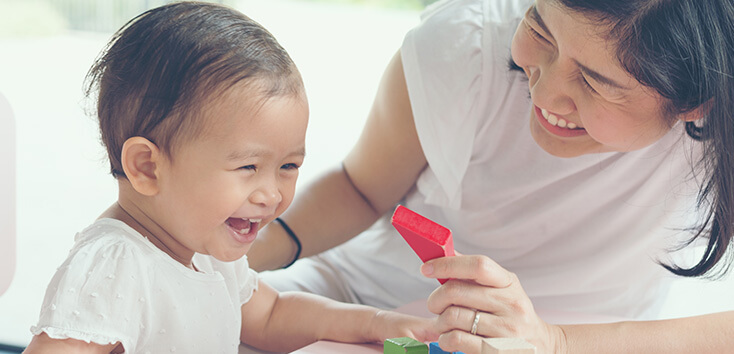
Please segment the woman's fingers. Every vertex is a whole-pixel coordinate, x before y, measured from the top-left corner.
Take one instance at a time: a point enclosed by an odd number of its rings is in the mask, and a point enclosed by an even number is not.
[[[498,289],[479,285],[470,281],[450,280],[430,294],[427,300],[427,307],[432,313],[439,314],[443,313],[446,309],[452,306],[459,306],[491,313],[502,316],[506,315],[523,316],[535,313],[531,302],[518,282],[511,287]]]
[[[422,265],[421,270],[424,276],[432,278],[442,278],[471,280],[482,285],[497,288],[504,288],[510,286],[515,278],[513,274],[504,269],[495,262],[486,256],[473,255],[467,256],[443,257],[431,260]]]
[[[442,333],[439,339],[440,346],[445,350],[473,353],[480,352],[482,338],[503,337],[514,337],[523,338],[541,348],[550,348],[548,341],[558,331],[538,317],[529,298],[522,287],[519,280],[515,274],[506,270],[486,256],[455,256],[435,259],[425,263],[422,270],[429,277],[451,279],[433,292],[427,300],[427,306],[430,311],[437,314],[438,328]]]
[[[521,337],[524,330],[535,324],[534,317],[530,316],[523,316],[510,318],[505,316],[499,316],[492,313],[456,306],[451,306],[438,316],[439,328],[443,328],[445,332],[449,330],[457,330],[474,335],[484,337]]]
[[[459,351],[465,353],[481,353],[482,337],[472,335],[466,332],[457,330],[453,330],[439,335],[438,343],[442,350],[451,352],[455,352]]]
[[[427,299],[427,306],[429,311],[436,314],[441,314],[446,311],[449,307],[465,307],[469,309],[478,309],[489,312],[500,312],[503,306],[502,302],[508,296],[504,294],[495,294],[497,289],[478,285],[470,281],[458,280],[450,280],[443,285],[432,292]]]

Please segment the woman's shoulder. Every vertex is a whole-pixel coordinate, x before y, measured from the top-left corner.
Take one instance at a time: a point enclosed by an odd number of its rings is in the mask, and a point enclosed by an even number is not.
[[[488,23],[502,23],[515,20],[523,15],[527,8],[532,4],[533,0],[444,0],[428,5],[420,17],[423,22],[443,22],[449,25],[458,23],[462,20],[472,20],[481,24]]]

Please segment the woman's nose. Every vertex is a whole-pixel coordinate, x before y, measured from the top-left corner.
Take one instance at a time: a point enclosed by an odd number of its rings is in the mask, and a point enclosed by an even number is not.
[[[529,85],[531,96],[533,103],[539,107],[561,114],[569,114],[576,110],[575,105],[568,91],[567,78],[569,75],[562,72],[563,70],[555,63],[550,63],[546,65],[532,68],[529,72]]]

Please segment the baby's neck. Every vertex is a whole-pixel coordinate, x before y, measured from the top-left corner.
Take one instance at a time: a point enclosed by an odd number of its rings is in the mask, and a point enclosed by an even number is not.
[[[103,212],[99,218],[110,218],[122,221],[146,238],[155,246],[167,254],[176,261],[193,270],[196,270],[192,263],[193,253],[184,247],[174,238],[170,235],[162,228],[142,210],[133,203],[127,203],[123,200],[119,200]]]

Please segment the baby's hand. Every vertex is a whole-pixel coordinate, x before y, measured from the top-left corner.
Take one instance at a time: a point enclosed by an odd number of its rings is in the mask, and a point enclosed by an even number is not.
[[[380,310],[375,315],[369,326],[370,337],[373,341],[382,343],[385,339],[401,337],[410,337],[422,342],[436,341],[441,333],[438,327],[438,322],[436,318],[426,318],[403,314],[397,312],[385,310]]]

